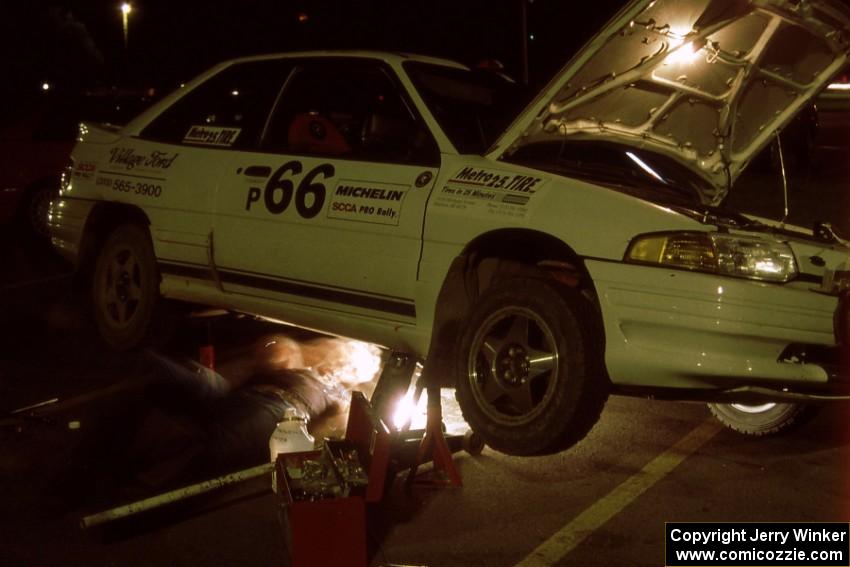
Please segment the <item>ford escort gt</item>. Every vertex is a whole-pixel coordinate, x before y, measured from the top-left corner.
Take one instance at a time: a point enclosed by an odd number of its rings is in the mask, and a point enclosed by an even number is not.
[[[512,454],[539,454],[565,449],[588,433],[610,392],[742,404],[745,412],[828,399],[847,399],[849,380],[841,365],[847,334],[850,248],[823,224],[811,230],[745,215],[723,205],[742,169],[845,66],[850,46],[850,10],[835,0],[639,0],[627,4],[520,113],[511,81],[445,60],[402,54],[366,52],[310,52],[251,57],[225,62],[208,71],[119,130],[85,123],[50,219],[53,245],[90,277],[93,315],[104,341],[118,349],[132,348],[155,334],[164,299],[176,299],[268,316],[309,328],[365,340],[423,357],[427,379],[455,387],[466,421],[493,448]]]

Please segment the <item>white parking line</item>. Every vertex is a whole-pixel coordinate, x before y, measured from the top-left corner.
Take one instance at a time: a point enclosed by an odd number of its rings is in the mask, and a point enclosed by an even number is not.
[[[590,535],[668,474],[687,458],[716,435],[724,427],[713,419],[708,419],[685,436],[674,445],[656,457],[640,470],[580,514],[534,550],[514,567],[550,567],[562,559]]]

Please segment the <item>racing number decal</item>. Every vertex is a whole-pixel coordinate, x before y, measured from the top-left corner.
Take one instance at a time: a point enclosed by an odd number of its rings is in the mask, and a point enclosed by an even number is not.
[[[292,160],[286,163],[276,170],[270,177],[264,189],[257,187],[250,187],[247,196],[245,209],[249,212],[253,203],[258,202],[262,196],[266,210],[273,214],[282,214],[291,204],[294,192],[296,210],[301,217],[308,219],[315,217],[322,209],[325,201],[326,193],[325,185],[315,179],[321,174],[323,180],[334,176],[335,170],[333,166],[327,163],[319,165],[303,175],[295,191],[293,178],[301,174],[303,168],[301,162]]]
[[[267,210],[273,214],[279,214],[286,210],[291,202],[293,190],[293,184],[291,180],[284,178],[284,174],[291,172],[293,176],[301,173],[302,169],[301,163],[297,161],[290,161],[279,168],[270,178],[265,188],[264,195],[264,200]]]
[[[330,178],[334,175],[335,171],[331,164],[321,164],[309,172],[300,182],[296,195],[296,208],[298,212],[302,217],[307,219],[315,217],[322,209],[325,201],[325,186],[321,183],[313,181],[318,174],[322,174],[324,179]],[[308,195],[313,195],[312,204],[308,204]]]

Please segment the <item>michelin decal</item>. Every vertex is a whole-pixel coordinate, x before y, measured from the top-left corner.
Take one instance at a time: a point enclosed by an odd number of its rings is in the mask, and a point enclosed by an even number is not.
[[[522,219],[526,218],[535,201],[535,195],[545,187],[546,180],[540,177],[517,174],[509,172],[467,166],[455,173],[435,195],[433,206],[464,215],[475,214],[498,216],[506,218]]]
[[[339,181],[332,194],[328,211],[328,218],[397,226],[399,222],[403,200],[410,186],[395,185],[373,182],[364,182],[344,179]]]

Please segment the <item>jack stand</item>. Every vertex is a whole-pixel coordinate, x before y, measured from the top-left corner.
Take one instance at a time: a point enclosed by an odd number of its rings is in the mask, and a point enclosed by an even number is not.
[[[215,370],[215,350],[213,338],[213,319],[221,314],[218,310],[207,310],[190,316],[203,321],[205,333],[205,340],[198,346],[198,360],[201,365],[206,367],[211,370]]]
[[[462,483],[459,473],[453,462],[452,454],[443,431],[440,389],[435,387],[426,388],[427,396],[427,417],[425,433],[419,446],[415,460],[410,469],[407,479],[408,484],[417,483],[444,486],[450,486],[461,487]],[[427,480],[416,480],[416,473],[419,465],[427,460],[429,453],[432,457],[433,465],[432,475],[440,475],[444,477]]]

